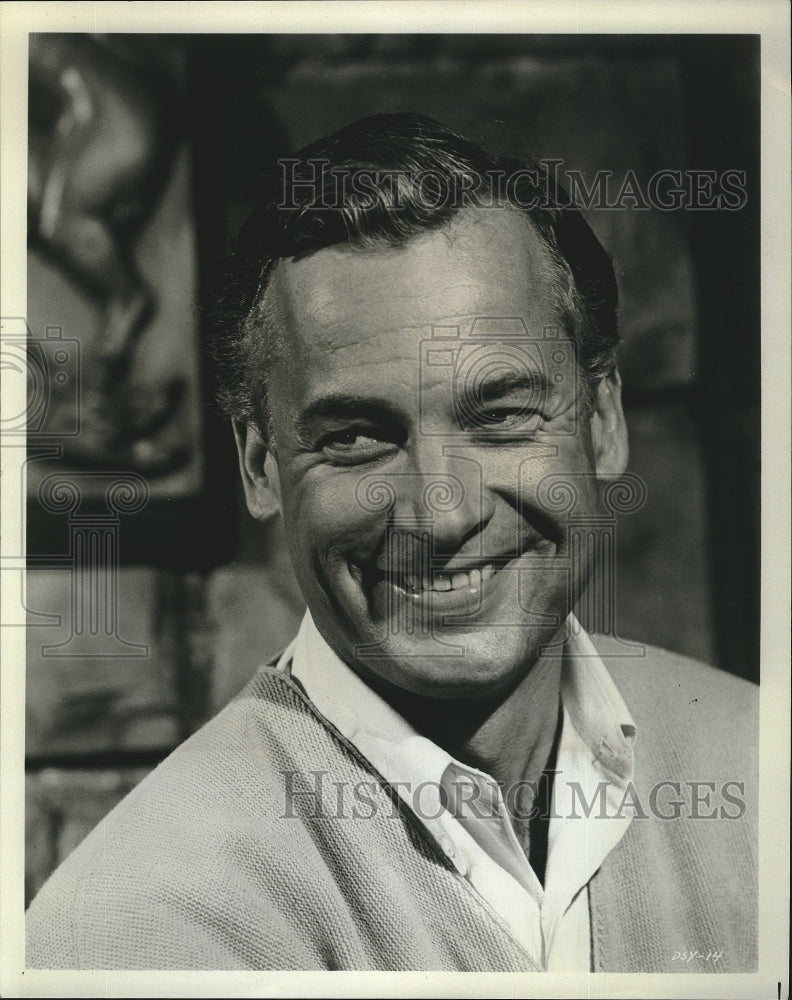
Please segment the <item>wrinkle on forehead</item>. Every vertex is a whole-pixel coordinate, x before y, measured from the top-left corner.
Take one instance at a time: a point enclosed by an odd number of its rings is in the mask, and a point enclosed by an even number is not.
[[[299,260],[281,261],[274,270],[267,295],[271,297],[273,316],[298,356],[362,347],[372,333],[398,330],[427,332],[432,324],[458,325],[463,335],[477,316],[503,315],[508,303],[512,315],[541,317],[545,326],[557,321],[555,298],[549,281],[551,257],[525,216],[511,209],[471,209],[460,213],[445,227],[418,235],[402,248],[355,249],[345,245],[328,247]],[[370,317],[377,330],[366,328],[366,317]]]

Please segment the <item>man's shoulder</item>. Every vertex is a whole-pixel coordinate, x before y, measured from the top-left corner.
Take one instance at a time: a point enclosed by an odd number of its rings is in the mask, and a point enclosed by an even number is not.
[[[591,636],[595,646],[629,710],[636,728],[632,806],[632,823],[620,844],[608,857],[592,884],[592,923],[604,969],[676,971],[674,955],[686,948],[721,951],[722,969],[733,972],[753,971],[756,966],[756,889],[758,794],[758,706],[757,685],[679,654],[649,646],[627,647],[614,639]]]
[[[282,791],[282,773],[293,765],[308,731],[321,743],[329,739],[315,724],[310,706],[293,683],[272,668],[264,667],[229,704],[168,755],[106,818],[100,846],[104,852],[108,844],[106,833],[110,829],[117,838],[122,838],[128,828],[134,827],[137,835],[142,834],[146,823],[184,825],[185,832],[193,828],[197,819],[204,831],[222,831],[224,817],[249,813],[263,824],[272,813],[267,797]],[[212,827],[206,819],[210,814],[215,816],[217,825]]]
[[[757,757],[758,721],[758,686],[752,682],[684,655],[646,644],[634,644],[632,650],[610,637],[592,635],[592,640],[609,673],[619,689],[635,721],[641,744],[650,744],[669,752],[684,750],[688,754],[728,763],[738,760],[751,761]]]
[[[674,700],[701,694],[727,705],[740,697],[753,702],[758,694],[758,687],[755,683],[685,655],[648,644],[631,642],[628,647],[613,637],[594,634],[591,638],[599,655],[618,684],[639,692]]]
[[[224,933],[206,933],[205,920],[230,921],[230,916],[217,900],[231,900],[264,934],[268,916],[254,890],[261,880],[260,866],[304,854],[311,846],[301,823],[278,824],[277,819],[284,811],[284,771],[295,768],[295,748],[314,727],[309,709],[289,681],[264,668],[240,695],[173,752],[103,819],[46,883],[27,911],[28,963],[32,967],[136,967],[138,955],[172,968],[187,960],[191,967],[225,967],[234,957],[224,952]],[[278,948],[286,947],[278,935]]]

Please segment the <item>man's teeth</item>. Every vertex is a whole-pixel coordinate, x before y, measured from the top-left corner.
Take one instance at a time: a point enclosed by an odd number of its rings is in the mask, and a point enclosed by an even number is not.
[[[443,592],[469,589],[474,590],[479,590],[483,582],[491,578],[495,572],[493,566],[488,564],[481,569],[474,569],[468,572],[444,573],[435,574],[430,578],[422,578],[407,574],[406,581],[409,588],[412,592],[428,591]]]

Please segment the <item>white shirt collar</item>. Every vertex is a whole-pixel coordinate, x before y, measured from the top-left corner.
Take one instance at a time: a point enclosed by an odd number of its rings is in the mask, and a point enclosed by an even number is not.
[[[292,675],[299,680],[317,709],[353,744],[359,745],[361,737],[366,743],[381,744],[385,753],[387,746],[419,742],[425,757],[422,769],[436,778],[454,758],[429,740],[418,735],[410,724],[338,657],[319,632],[310,613],[306,611],[298,635],[281,660],[292,659]],[[599,763],[622,779],[631,779],[633,750],[636,728],[628,709],[588,635],[571,613],[568,620],[568,635],[563,658],[561,688],[562,703],[579,735]],[[377,762],[365,754],[379,770]],[[435,766],[429,767],[430,758]]]
[[[631,780],[633,773],[633,750],[636,733],[636,727],[624,700],[602,661],[591,639],[574,615],[570,613],[561,682],[562,703],[579,735],[599,763],[623,780]]]

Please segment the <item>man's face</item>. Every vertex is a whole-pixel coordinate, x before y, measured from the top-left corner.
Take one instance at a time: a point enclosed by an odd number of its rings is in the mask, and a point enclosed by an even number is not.
[[[241,432],[240,447],[249,503],[254,513],[264,489],[276,490],[295,571],[317,626],[338,655],[365,676],[432,697],[462,698],[510,690],[525,674],[568,616],[579,569],[569,553],[567,520],[600,511],[597,477],[620,474],[627,456],[616,381],[605,380],[592,408],[584,409],[573,346],[562,331],[553,295],[548,255],[525,219],[514,211],[467,211],[442,230],[422,235],[400,250],[359,251],[337,246],[277,265],[268,294],[274,317],[287,336],[268,379],[275,448],[267,453],[254,431]],[[554,503],[562,480],[578,495],[574,505]]]

